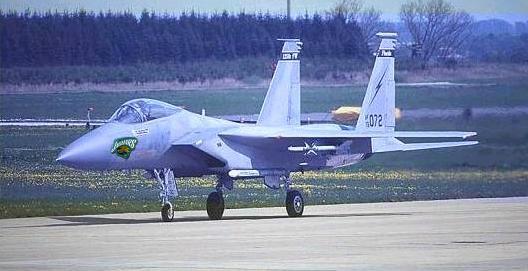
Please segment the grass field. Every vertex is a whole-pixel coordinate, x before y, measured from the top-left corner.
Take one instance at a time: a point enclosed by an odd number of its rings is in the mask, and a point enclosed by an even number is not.
[[[144,97],[162,100],[176,105],[185,106],[189,111],[200,112],[203,107],[209,115],[218,115],[258,113],[267,89],[225,89],[223,90],[197,91],[195,90],[143,92],[100,92],[20,95],[2,95],[0,102],[0,118],[4,119],[21,118],[63,118],[80,119],[85,118],[87,108],[91,107],[95,109],[92,114],[93,118],[104,119],[109,118],[119,105],[131,99]],[[397,106],[404,109],[427,108],[440,108],[502,107],[528,105],[527,83],[520,79],[514,79],[502,82],[467,82],[471,85],[454,87],[440,87],[436,86],[420,87],[401,86],[397,87]],[[302,112],[328,112],[333,108],[343,105],[360,105],[365,92],[365,87],[355,86],[344,87],[302,87]]]
[[[334,171],[314,172],[294,175],[294,186],[303,191],[307,204],[319,204],[485,197],[528,196],[528,119],[524,117],[492,117],[465,120],[461,118],[443,119],[399,120],[397,124],[399,130],[458,130],[477,131],[480,144],[476,146],[438,150],[380,154],[355,166]],[[68,127],[0,127],[0,217],[14,217],[128,212],[159,211],[157,184],[152,180],[144,178],[141,170],[101,172],[72,170],[53,162],[61,148],[85,132],[84,128]],[[95,93],[28,95],[3,95],[1,101],[1,118],[82,118],[86,107],[96,105],[96,117],[107,118],[119,104],[129,99],[146,96],[184,105],[195,111],[205,106],[210,114],[257,113],[265,90],[224,90],[200,92],[191,91],[142,93]],[[513,81],[503,85],[488,85],[447,88],[423,88],[407,87],[398,89],[398,104],[404,108],[428,107],[433,108],[502,106],[527,105],[526,85]],[[246,207],[283,206],[284,192],[269,190],[258,180],[236,182],[234,190],[226,193],[226,208]],[[305,112],[324,111],[334,106],[348,103],[359,104],[364,91],[359,88],[309,88],[303,90],[303,108]],[[215,185],[212,177],[182,179],[178,181],[181,196],[175,201],[177,210],[204,209],[205,199]]]

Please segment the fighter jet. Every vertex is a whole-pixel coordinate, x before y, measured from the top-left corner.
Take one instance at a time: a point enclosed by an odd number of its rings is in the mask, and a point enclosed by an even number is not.
[[[86,134],[69,145],[59,155],[56,161],[67,166],[80,169],[108,170],[121,169],[144,169],[160,183],[161,215],[163,221],[171,221],[175,215],[171,201],[178,195],[176,178],[214,175],[218,178],[215,189],[207,198],[207,213],[210,219],[217,220],[222,218],[224,211],[223,191],[233,189],[233,182],[261,178],[266,186],[272,189],[278,189],[282,186],[286,193],[285,203],[287,214],[291,217],[302,216],[304,209],[304,199],[299,191],[292,189],[291,173],[330,169],[352,165],[379,153],[430,149],[472,145],[478,141],[462,141],[407,144],[399,140],[405,138],[467,138],[477,134],[473,132],[395,131],[395,120],[394,51],[396,47],[396,33],[377,33],[381,41],[356,127],[333,124],[319,124],[301,125],[300,80],[300,55],[302,44],[299,39],[280,39],[283,43],[282,50],[257,121],[253,124],[238,123],[193,113],[164,102],[148,99],[137,99],[126,102],[114,113],[106,124]]]

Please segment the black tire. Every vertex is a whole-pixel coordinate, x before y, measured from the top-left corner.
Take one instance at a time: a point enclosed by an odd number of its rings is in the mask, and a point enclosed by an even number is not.
[[[299,191],[293,190],[288,192],[287,191],[286,201],[285,203],[288,216],[293,217],[297,217],[302,216],[304,208],[304,201],[302,195]]]
[[[165,203],[162,208],[161,211],[161,213],[162,221],[166,222],[170,222],[173,220],[174,216],[174,210],[171,204],[169,203]]]
[[[222,218],[225,206],[224,205],[224,199],[221,192],[213,192],[211,193],[210,193],[207,199],[207,212],[210,220],[219,220]]]

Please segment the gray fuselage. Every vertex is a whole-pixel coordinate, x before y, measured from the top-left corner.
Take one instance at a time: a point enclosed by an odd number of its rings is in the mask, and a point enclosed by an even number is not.
[[[268,139],[268,142],[253,142],[249,139],[226,138],[220,135],[222,132],[239,129],[259,130],[263,127],[246,124],[241,124],[196,114],[182,109],[173,115],[139,123],[121,123],[113,120],[86,134],[69,145],[62,151],[57,160],[65,165],[81,169],[107,170],[112,169],[144,169],[171,168],[176,176],[184,177],[215,174],[222,175],[234,169],[241,170],[253,169],[262,170],[277,170],[287,172],[332,168],[355,163],[366,158],[369,151],[369,139],[360,139],[347,145],[345,151],[335,151],[331,153],[288,152],[289,146],[302,146],[306,143],[322,145],[344,145],[342,140],[330,139],[326,141],[310,142],[300,139],[278,140]],[[116,140],[123,138],[136,138],[137,142],[127,159],[112,153]],[[349,127],[331,124],[317,125],[303,125],[307,129],[350,129]],[[274,127],[265,127],[269,130]]]

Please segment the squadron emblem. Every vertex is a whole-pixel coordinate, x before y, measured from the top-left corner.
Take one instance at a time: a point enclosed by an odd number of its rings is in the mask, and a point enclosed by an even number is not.
[[[138,139],[134,137],[126,137],[122,138],[119,138],[115,139],[110,153],[114,153],[118,156],[122,158],[127,159],[130,157],[131,152],[135,149],[138,142]]]

